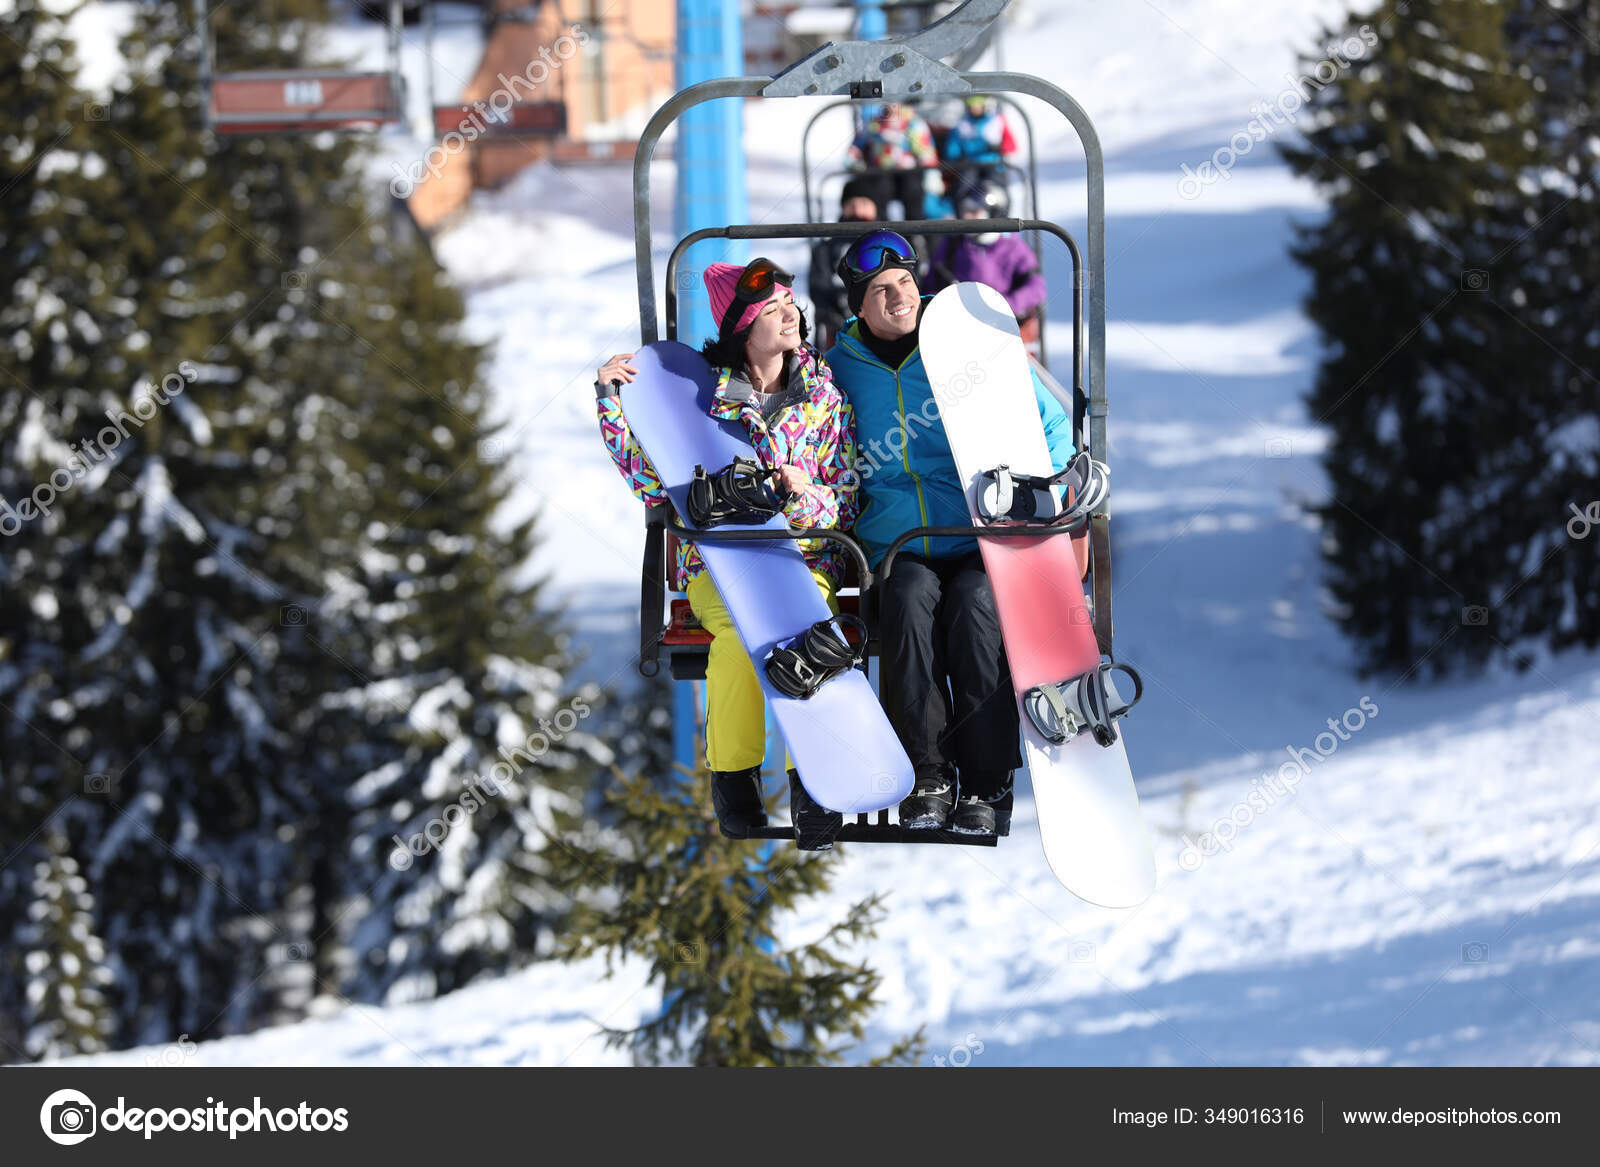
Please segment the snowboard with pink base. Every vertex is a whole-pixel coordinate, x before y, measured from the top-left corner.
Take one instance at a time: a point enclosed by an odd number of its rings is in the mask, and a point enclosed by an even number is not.
[[[990,485],[984,473],[1006,465],[1012,473],[1047,478],[1054,473],[1026,354],[1016,321],[1001,294],[988,286],[971,282],[954,285],[939,293],[925,311],[920,326],[920,352],[976,526],[981,525],[980,492]],[[1104,907],[1132,907],[1147,899],[1155,887],[1155,860],[1120,731],[1111,745],[1101,745],[1093,734],[1083,731],[1061,745],[1049,740],[1023,710],[1021,718],[1025,752],[1045,855],[1058,880],[1078,897]],[[1069,534],[979,538],[984,565],[992,584],[1018,705],[1035,686],[1054,685],[1094,672],[1102,663]]]

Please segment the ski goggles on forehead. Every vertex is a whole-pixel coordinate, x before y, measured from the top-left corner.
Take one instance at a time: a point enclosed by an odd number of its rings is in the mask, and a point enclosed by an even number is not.
[[[841,259],[840,267],[857,279],[869,277],[889,267],[904,267],[917,261],[917,254],[910,242],[896,232],[880,229],[863,236],[848,247]]]
[[[759,257],[746,266],[741,273],[736,283],[733,296],[719,323],[720,331],[727,332],[733,329],[749,305],[762,302],[771,296],[776,286],[792,287],[794,276],[765,257]]]

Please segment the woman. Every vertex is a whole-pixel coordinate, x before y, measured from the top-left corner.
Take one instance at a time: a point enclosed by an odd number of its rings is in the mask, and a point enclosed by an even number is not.
[[[714,262],[703,276],[718,332],[701,350],[719,377],[710,416],[743,423],[761,466],[776,471],[775,483],[791,525],[821,528],[849,528],[858,512],[853,416],[821,356],[806,342],[807,324],[792,295],[792,276],[764,258],[743,266]],[[703,627],[713,635],[707,666],[706,762],[713,775],[713,803],[723,835],[738,838],[767,823],[759,785],[765,749],[765,700],[751,660],[695,547],[685,542],[679,546],[676,581]],[[630,353],[613,356],[598,369],[597,406],[603,440],[634,493],[647,504],[667,503],[668,495],[626,426],[616,382],[631,382],[638,373]],[[791,813],[802,850],[830,850],[843,817],[814,803],[790,768]],[[831,611],[838,613],[836,592],[844,574],[845,556],[836,541],[800,540],[800,548]]]

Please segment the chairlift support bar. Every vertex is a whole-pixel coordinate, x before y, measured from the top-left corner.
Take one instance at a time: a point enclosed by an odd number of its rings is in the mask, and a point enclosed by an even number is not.
[[[983,220],[915,220],[892,223],[902,234],[932,236],[973,235],[991,231],[1049,233],[1062,241],[1070,253],[1073,275],[1073,341],[1072,386],[1074,400],[1062,403],[1072,413],[1077,398],[1083,396],[1084,300],[1083,262],[1079,246],[1071,234],[1053,221],[1038,219],[991,219]],[[817,236],[819,224],[754,224],[702,229],[680,239],[669,256],[664,276],[664,301],[667,340],[677,340],[678,267],[689,246],[710,238],[725,238],[734,240],[808,238]],[[855,238],[884,228],[883,222],[825,224],[825,234],[832,238]],[[1074,442],[1082,438],[1074,426]]]
[[[775,542],[818,537],[841,544],[856,562],[860,575],[859,590],[862,595],[890,576],[896,557],[906,545],[923,538],[1041,538],[1081,534],[1081,525],[1065,525],[1025,530],[1001,526],[923,526],[906,531],[891,544],[875,575],[869,570],[865,551],[857,537],[833,528],[789,528],[785,530],[742,530],[704,531],[688,528],[676,521],[671,505],[661,504],[647,508],[644,564],[641,576],[641,614],[641,634],[637,668],[642,677],[655,677],[660,670],[661,623],[665,608],[662,580],[665,564],[666,533],[695,542]],[[864,608],[858,615],[867,626],[867,642],[876,642],[879,634],[871,612]],[[1101,650],[1111,657],[1109,645]]]

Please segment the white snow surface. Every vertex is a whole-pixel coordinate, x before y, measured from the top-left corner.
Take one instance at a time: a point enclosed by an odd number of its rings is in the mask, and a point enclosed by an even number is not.
[[[1142,908],[1111,912],[1081,904],[1055,882],[1042,859],[1025,779],[1011,836],[999,849],[846,845],[832,891],[787,920],[785,942],[814,938],[856,898],[886,892],[887,918],[861,952],[884,977],[864,1057],[922,1025],[931,1057],[980,1038],[975,1064],[1600,1064],[1600,814],[1595,795],[1600,659],[1580,653],[1538,662],[1528,673],[1422,686],[1397,678],[1364,680],[1319,602],[1319,533],[1300,505],[1327,496],[1318,461],[1326,437],[1301,401],[1316,367],[1317,337],[1299,309],[1308,283],[1286,255],[1292,223],[1318,213],[1319,200],[1262,145],[1194,199],[1179,196],[1180,162],[1197,167],[1276,94],[1340,6],[1330,1],[1179,0],[1104,5],[1026,0],[1004,46],[1004,68],[1038,73],[1071,91],[1095,119],[1107,157],[1110,428],[1118,653],[1143,671],[1148,693],[1125,730],[1159,864],[1160,888]],[[513,512],[541,511],[544,543],[536,562],[571,602],[596,681],[623,681],[632,671],[640,512],[598,443],[590,387],[598,363],[637,344],[627,166],[533,168],[505,190],[481,196],[437,249],[470,296],[472,332],[499,344],[493,371],[509,458],[523,483]],[[607,980],[595,963],[540,966],[421,1005],[348,1008],[334,1017],[198,1046],[195,1064],[597,1064],[623,1060],[594,1037],[595,1024],[630,1025],[659,1004],[636,963]],[[812,107],[799,102],[746,105],[751,220],[799,219],[796,133]],[[1039,111],[1044,210],[1081,236],[1083,167],[1071,135]],[[1062,256],[1047,246],[1058,370],[1066,353],[1069,279]],[[658,280],[670,235],[673,167],[658,162],[654,178]],[[1230,849],[1200,855],[1200,837],[1227,821]],[[760,250],[803,273],[803,247],[773,244]],[[1291,793],[1274,783],[1295,750],[1305,763]],[[843,128],[811,153],[832,170]],[[143,1064],[153,1053],[137,1049],[87,1061]]]

